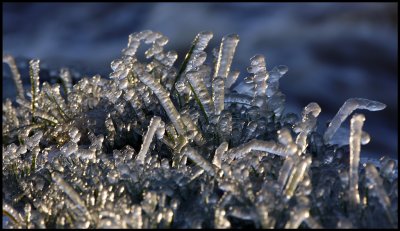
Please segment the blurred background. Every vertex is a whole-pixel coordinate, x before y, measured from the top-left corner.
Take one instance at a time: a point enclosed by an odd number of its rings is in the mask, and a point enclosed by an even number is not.
[[[280,86],[282,92],[286,95],[287,111],[298,113],[310,102],[317,102],[322,108],[319,120],[320,131],[324,131],[328,120],[332,119],[345,100],[352,97],[360,97],[383,102],[388,106],[385,110],[377,112],[359,111],[367,116],[363,129],[372,136],[371,142],[362,148],[362,155],[377,157],[387,155],[397,159],[398,147],[398,12],[398,3],[128,3],[3,3],[3,54],[7,53],[17,57],[23,73],[27,73],[27,59],[40,58],[42,69],[57,70],[61,67],[71,67],[86,76],[97,74],[107,77],[111,71],[110,62],[121,55],[121,50],[127,45],[129,33],[148,29],[161,32],[171,40],[165,49],[178,51],[180,63],[197,33],[206,30],[212,31],[215,35],[206,51],[218,46],[222,36],[235,32],[241,37],[236,52],[232,69],[241,71],[240,80],[248,75],[246,68],[250,65],[249,58],[256,54],[265,55],[269,71],[275,66],[283,64],[289,67],[289,72],[281,79]],[[9,69],[3,63],[3,99],[16,96]],[[349,118],[344,123],[341,133],[348,137]],[[41,79],[48,82],[46,72],[42,70]],[[29,80],[25,75],[24,84],[29,85]]]

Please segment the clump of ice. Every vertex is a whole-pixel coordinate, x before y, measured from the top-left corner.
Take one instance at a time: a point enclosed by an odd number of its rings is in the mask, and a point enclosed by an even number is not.
[[[384,157],[379,164],[363,162],[361,145],[366,145],[374,135],[362,130],[365,117],[360,114],[352,116],[348,144],[338,145],[332,139],[342,122],[356,109],[381,110],[386,106],[379,102],[358,98],[348,99],[323,134],[317,131],[318,115],[324,112],[315,101],[305,106],[301,116],[285,112],[285,97],[279,89],[279,80],[289,69],[284,65],[268,70],[264,56],[258,55],[251,58],[245,85],[251,90],[245,94],[231,88],[241,73],[231,70],[232,61],[240,38],[233,34],[223,37],[220,46],[214,50],[214,61],[207,60],[206,49],[213,35],[210,31],[197,34],[180,68],[173,67],[177,57],[176,52],[163,50],[169,39],[160,33],[147,30],[129,35],[128,48],[122,49],[122,57],[111,62],[111,72],[108,79],[98,76],[84,78],[72,86],[69,69],[60,69],[60,84],[39,83],[39,60],[31,60],[30,65],[31,90],[26,100],[19,72],[12,57],[8,55],[3,56],[3,61],[9,65],[17,88],[16,101],[6,100],[3,104],[3,223],[8,228],[277,228],[397,228],[398,175],[397,162]],[[151,46],[145,53],[146,60],[141,62],[135,54],[142,42]]]

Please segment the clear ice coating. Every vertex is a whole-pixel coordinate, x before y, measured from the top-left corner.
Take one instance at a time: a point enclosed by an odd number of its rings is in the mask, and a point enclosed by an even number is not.
[[[362,164],[362,145],[368,144],[376,135],[362,130],[364,116],[359,114],[352,116],[350,136],[345,135],[350,144],[328,144],[341,124],[355,109],[382,110],[386,105],[375,101],[357,98],[349,99],[339,111],[324,134],[319,133],[317,126],[321,108],[315,101],[306,105],[300,115],[284,112],[285,97],[279,88],[279,80],[289,69],[285,66],[278,66],[269,71],[263,55],[255,55],[250,60],[249,75],[245,81],[250,90],[246,93],[233,86],[239,75],[239,71],[231,71],[234,55],[239,39],[237,35],[227,35],[213,51],[214,61],[207,60],[206,48],[214,35],[210,32],[201,32],[197,35],[181,65],[174,65],[178,54],[174,51],[164,51],[168,38],[158,32],[147,30],[130,35],[127,47],[123,49],[121,57],[111,62],[111,72],[107,79],[98,75],[83,78],[73,85],[70,70],[62,68],[57,81],[39,82],[39,60],[31,60],[29,76],[21,76],[12,56],[3,54],[3,62],[9,65],[11,74],[17,89],[16,99],[3,99],[3,157],[3,228],[66,228],[70,229],[105,228],[302,228],[398,228],[398,162],[384,156],[376,166],[371,163]],[[141,43],[149,44],[142,61],[136,54]],[[23,89],[22,79],[31,79],[31,91]]]
[[[155,116],[151,119],[149,127],[147,132],[144,138],[140,152],[139,152],[136,160],[143,162],[148,152],[150,145],[155,134],[157,133],[157,139],[161,139],[163,135],[163,130],[165,129],[162,121],[160,117]]]
[[[214,78],[218,76],[225,78],[227,78],[227,77],[229,73],[235,51],[239,41],[239,36],[235,34],[229,34],[231,35],[224,36],[221,43],[217,60],[214,74]]]
[[[31,102],[32,113],[36,112],[35,111],[35,107],[37,106],[37,98],[40,90],[39,89],[40,82],[39,79],[39,70],[40,72],[39,66],[40,60],[36,59],[29,61],[30,70],[31,88],[31,96],[32,98]]]
[[[14,59],[11,55],[6,54],[4,55],[3,56],[3,63],[7,63],[9,66],[11,70],[13,79],[16,86],[17,92],[17,98],[22,101],[25,101],[24,91],[22,83],[21,76],[18,69]]]
[[[350,156],[349,179],[349,197],[351,206],[353,207],[357,206],[360,202],[360,198],[358,188],[358,170],[360,159],[360,153],[362,130],[363,124],[365,120],[365,116],[361,114],[355,114],[352,118],[350,127],[351,131],[349,140],[350,150]]]
[[[379,102],[361,98],[352,98],[347,100],[339,110],[330,123],[327,129],[324,134],[324,140],[327,144],[330,141],[340,126],[353,111],[357,109],[363,109],[371,111],[377,111],[382,110],[387,106],[384,104]]]

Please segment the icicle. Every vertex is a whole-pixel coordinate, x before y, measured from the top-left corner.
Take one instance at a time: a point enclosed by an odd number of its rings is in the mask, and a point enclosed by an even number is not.
[[[68,134],[70,137],[72,142],[77,143],[78,143],[81,137],[81,133],[79,131],[76,127],[71,127],[68,132]]]
[[[131,96],[130,101],[129,99],[130,104],[134,110],[137,115],[139,119],[142,123],[146,120],[145,118],[145,114],[143,110],[143,106],[141,100],[140,100],[138,95],[136,91],[134,90],[130,90],[125,93],[126,94],[131,94]]]
[[[285,188],[285,192],[284,192],[288,200],[289,199],[293,196],[293,195],[299,183],[303,180],[304,174],[305,174],[308,167],[311,163],[311,157],[309,156],[300,161],[293,169],[291,174],[289,178]]]
[[[234,83],[235,83],[239,76],[240,72],[241,71],[233,71],[229,73],[228,76],[225,81],[225,88],[226,92],[230,92],[230,89]]]
[[[227,111],[223,111],[221,114],[219,121],[217,125],[218,130],[219,134],[223,141],[227,141],[230,139],[232,131],[232,115],[231,113]]]
[[[182,149],[182,153],[192,160],[209,174],[212,176],[216,175],[215,174],[215,170],[211,163],[203,157],[194,149],[188,145],[187,145]]]
[[[202,65],[205,61],[207,56],[206,52],[202,51],[193,51],[193,52],[189,60],[185,70],[184,73],[189,73],[187,72],[192,71],[196,69]]]
[[[360,114],[355,114],[351,120],[349,144],[350,146],[350,156],[349,179],[349,194],[350,204],[352,208],[356,208],[360,202],[360,199],[358,189],[358,170],[360,158],[360,149],[361,141],[362,127],[365,120],[364,115]]]
[[[78,151],[78,145],[75,143],[71,141],[61,147],[61,153],[62,153],[67,157],[74,153]]]
[[[40,81],[39,78],[39,73],[40,69],[39,68],[39,64],[40,60],[36,59],[29,61],[30,68],[30,72],[31,88],[31,94],[32,98],[31,103],[31,110],[33,115],[35,112],[36,107],[38,106],[37,99],[38,96],[40,91],[39,88]]]
[[[212,38],[213,37],[213,33],[208,31],[202,31],[204,32],[200,32],[196,37],[193,43],[194,47],[193,51],[203,51],[207,46],[209,42]]]
[[[253,105],[256,105],[255,102],[256,104],[256,99],[260,99],[262,100],[262,104],[261,105],[257,105],[258,106],[262,108],[266,99],[267,82],[269,75],[266,69],[266,66],[264,56],[260,55],[255,55],[250,59],[251,63],[251,66],[247,69],[249,73],[253,74],[252,81],[254,85],[254,96]]]
[[[177,111],[170,98],[169,97],[169,93],[164,89],[160,83],[155,81],[150,74],[146,73],[143,68],[144,67],[136,65],[134,69],[135,75],[146,85],[150,88],[157,97],[167,114],[173,124],[174,124],[175,128],[180,135],[184,135],[185,133],[184,125],[181,121],[179,112]]]
[[[189,175],[189,182],[192,182],[193,181],[204,173],[204,169],[199,167],[194,167]]]
[[[259,218],[260,224],[261,222],[261,226],[263,229],[274,228],[272,227],[270,222],[268,208],[265,202],[266,201],[260,201],[260,202],[255,204],[257,213]]]
[[[288,70],[289,69],[285,66],[281,65],[282,66],[275,67],[270,71],[267,80],[266,79],[267,85],[266,93],[267,97],[267,106],[269,111],[273,111],[275,113],[276,117],[280,117],[282,112],[284,108],[285,99],[285,95],[281,92],[279,90],[279,80]]]
[[[386,106],[386,105],[377,101],[374,101],[362,98],[349,98],[343,105],[339,110],[330,123],[327,129],[324,134],[324,139],[325,143],[328,143],[332,138],[340,126],[353,111],[357,109],[365,109],[371,111],[378,111],[383,110]]]
[[[218,58],[215,68],[214,79],[218,76],[222,77],[226,79],[229,73],[236,47],[239,41],[239,36],[235,34],[229,34],[231,35],[223,36],[219,51]]]
[[[255,136],[256,135],[255,132],[257,128],[258,124],[256,123],[259,121],[250,121],[247,125],[243,135],[242,136],[242,141],[245,142],[249,140]]]
[[[284,228],[287,229],[297,229],[303,221],[309,217],[310,216],[308,207],[300,207],[300,208],[296,206],[294,210],[290,212],[291,216],[289,221],[286,224]]]
[[[131,209],[132,218],[134,222],[132,222],[132,226],[130,228],[136,229],[140,229],[143,228],[142,210],[141,206],[137,205],[133,205],[132,204]]]
[[[38,131],[30,137],[28,137],[25,141],[25,143],[28,149],[31,150],[35,147],[38,146],[40,141],[43,136],[43,132],[42,131]]]
[[[59,123],[58,118],[57,120],[54,116],[50,115],[49,114],[42,111],[37,111],[37,110],[33,113],[33,117],[37,117],[53,124],[54,125],[58,124]]]
[[[218,208],[215,210],[214,221],[214,228],[219,229],[227,229],[231,227],[231,225],[229,221],[226,217],[226,211],[222,208]]]
[[[384,157],[380,159],[381,166],[380,169],[380,173],[382,176],[390,181],[394,180],[396,176],[394,173],[395,173],[395,166],[397,165],[395,161],[395,160],[387,158],[385,155]]]
[[[214,112],[214,106],[210,96],[206,87],[204,84],[203,80],[203,76],[201,72],[195,71],[191,71],[186,74],[186,76],[190,83],[192,88],[193,88],[194,92],[198,98],[201,104],[200,107],[203,107],[206,114],[209,119],[213,114]]]
[[[4,55],[3,56],[3,63],[7,63],[9,66],[11,70],[13,79],[16,86],[17,92],[17,99],[21,100],[21,102],[24,102],[26,100],[24,94],[24,90],[20,74],[15,62],[14,58],[10,55],[6,55],[8,54]]]
[[[111,146],[114,146],[114,142],[116,134],[116,132],[114,124],[111,118],[111,114],[109,112],[106,117],[105,124],[107,131],[107,135],[106,137],[108,141],[109,141]]]
[[[284,188],[288,179],[289,175],[291,175],[294,164],[294,158],[291,156],[287,156],[284,162],[284,163],[279,172],[278,181],[277,179],[278,184],[280,187],[280,191],[283,191]]]
[[[60,77],[63,84],[64,89],[67,95],[68,94],[71,92],[72,86],[72,81],[71,74],[68,68],[61,68],[60,73]]]
[[[12,103],[10,99],[6,99],[5,103],[3,103],[3,124],[11,124],[10,129],[19,127],[19,121],[17,115],[16,109],[12,106]],[[8,128],[7,131],[6,131],[3,126],[3,133],[5,133],[9,132]]]
[[[12,207],[3,201],[3,215],[5,215],[11,219],[17,226],[17,227],[21,227],[24,223],[24,221],[23,216]],[[4,216],[3,218],[3,223],[4,221]]]
[[[157,138],[160,139],[163,137],[159,137],[159,133],[161,136],[161,131],[166,129],[164,127],[164,123],[159,116],[154,116],[151,120],[146,134],[144,137],[141,149],[138,155],[136,160],[143,163],[146,156],[148,152],[149,148],[154,136],[157,131]]]
[[[194,68],[193,63],[194,62],[193,59],[195,59],[194,54],[197,54],[197,58],[201,53],[206,53],[202,52],[206,47],[213,36],[213,32],[203,31],[198,34],[194,40],[191,47],[189,51],[186,55],[185,60],[184,60],[180,69],[173,83],[173,87],[180,80],[181,76]],[[196,62],[201,65],[200,63],[202,62],[198,61]],[[205,59],[206,58],[204,58],[203,63]]]
[[[302,120],[295,126],[294,131],[299,133],[296,139],[296,144],[298,145],[301,152],[302,153],[305,151],[308,145],[307,142],[307,137],[310,132],[314,131],[317,122],[317,118],[321,111],[321,110],[320,106],[316,103],[313,102],[309,104],[303,109],[302,116]]]
[[[228,215],[241,219],[246,220],[255,220],[257,216],[254,211],[251,210],[245,207],[236,207],[230,206],[228,211]]]
[[[297,150],[297,146],[294,144],[285,146],[285,145],[280,144],[273,141],[269,141],[259,140],[254,139],[246,143],[241,145],[236,148],[230,149],[227,153],[227,157],[228,155],[231,159],[236,158],[242,158],[248,153],[252,151],[262,151],[281,156],[289,156],[294,154]]]
[[[64,181],[61,175],[55,172],[54,171],[51,175],[51,176],[54,181],[67,195],[77,206],[89,219],[90,217],[90,215],[84,203],[81,199],[79,195],[68,183]]]
[[[252,98],[250,96],[242,94],[232,93],[228,95],[225,95],[224,99],[225,103],[234,104],[232,103],[242,104],[246,105],[251,106]]]
[[[186,135],[187,139],[192,140],[194,140],[196,144],[200,146],[204,144],[205,142],[205,141],[201,132],[197,126],[195,124],[188,114],[184,113],[186,114],[182,114],[181,117],[182,122],[186,125],[187,133]]]
[[[212,164],[213,164],[219,168],[221,168],[221,163],[222,157],[224,154],[228,149],[228,143],[226,142],[224,142],[220,144],[220,145],[216,150],[214,155]]]
[[[63,98],[61,97],[58,84],[54,84],[52,88],[47,82],[44,82],[42,88],[42,92],[44,92],[53,105],[50,106],[54,107],[55,111],[58,112],[58,116],[56,117],[57,119],[65,121],[70,118],[68,114],[65,102]]]
[[[390,210],[391,204],[390,198],[388,196],[384,188],[383,181],[374,165],[370,163],[365,164],[366,174],[366,178],[369,183],[370,183],[369,188],[369,189],[373,191],[375,196],[378,198],[379,202],[383,208],[392,226],[394,227],[394,219]]]
[[[225,94],[224,90],[225,88],[224,83],[225,79],[222,77],[218,76],[213,79],[212,84],[213,96],[212,94],[214,105],[215,111],[215,115],[220,115],[220,114],[224,108],[224,94]]]

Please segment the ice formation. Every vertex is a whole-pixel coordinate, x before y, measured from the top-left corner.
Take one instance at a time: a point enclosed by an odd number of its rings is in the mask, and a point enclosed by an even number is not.
[[[128,46],[122,50],[122,57],[112,61],[109,79],[97,75],[74,82],[68,69],[62,68],[59,73],[59,84],[40,83],[40,62],[36,59],[29,62],[31,90],[24,92],[20,73],[12,56],[4,54],[3,62],[9,65],[17,91],[16,100],[3,100],[3,227],[12,228],[280,228],[398,228],[398,178],[397,161],[384,157],[380,166],[360,163],[361,145],[367,144],[372,137],[362,129],[365,117],[358,113],[351,118],[349,145],[330,144],[331,139],[340,126],[355,109],[381,110],[386,106],[379,102],[358,98],[348,99],[333,119],[323,135],[317,131],[318,117],[322,110],[316,102],[305,105],[301,117],[291,113],[285,113],[285,96],[279,89],[279,80],[289,69],[285,66],[278,66],[268,71],[264,56],[256,55],[250,59],[249,76],[244,79],[252,91],[245,95],[237,92],[233,86],[239,75],[239,71],[231,71],[232,62],[239,39],[238,35],[231,34],[223,37],[220,46],[214,50],[214,61],[207,60],[207,47],[214,34],[202,31],[195,38],[182,64],[178,69],[173,66],[178,56],[176,52],[163,50],[169,39],[159,33],[148,30],[129,35]],[[150,46],[145,53],[146,60],[140,60],[136,53],[142,42]]]

